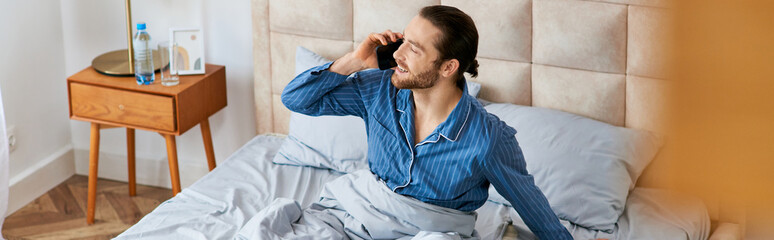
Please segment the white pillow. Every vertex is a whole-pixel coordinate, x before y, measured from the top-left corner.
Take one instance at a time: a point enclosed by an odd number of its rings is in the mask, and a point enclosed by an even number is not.
[[[618,219],[624,209],[628,193],[633,187],[641,173],[658,151],[661,145],[660,139],[649,132],[619,127],[576,115],[551,109],[498,103],[486,106],[487,111],[497,116],[507,124],[518,131],[516,137],[522,150],[527,166],[528,172],[533,175],[536,184],[544,193],[557,216],[581,226],[596,230],[613,230]],[[490,191],[490,201],[509,203],[491,187]]]
[[[291,114],[289,134],[274,157],[273,163],[306,166],[329,169],[341,172],[351,172],[361,169],[368,168],[367,161],[367,139],[364,122],[361,118],[352,116],[325,116],[313,117],[293,112]]]
[[[297,46],[295,58],[295,76],[296,76],[313,67],[319,66],[331,61],[331,60],[323,57],[301,46]]]
[[[480,83],[475,82],[471,81],[468,79],[466,82],[468,94],[474,97],[475,98],[477,98],[478,95],[481,87]]]
[[[367,137],[365,124],[361,118],[354,116],[324,116],[314,117],[291,112],[288,136],[279,149],[273,160],[274,163],[330,169],[341,172],[351,172],[368,167],[367,158]],[[296,52],[295,75],[302,73],[310,68],[324,64],[331,61],[305,48],[298,46]],[[475,82],[468,81],[467,86],[471,95],[476,96],[481,85]]]

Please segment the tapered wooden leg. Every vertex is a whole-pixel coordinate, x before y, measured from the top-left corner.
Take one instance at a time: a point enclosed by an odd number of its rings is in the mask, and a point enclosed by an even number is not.
[[[135,166],[136,168],[135,159],[135,129],[131,128],[126,128],[127,146],[127,152],[128,172],[129,194],[131,196],[136,196],[136,181]]]
[[[215,157],[214,155],[212,141],[210,128],[209,124],[208,119],[205,118],[200,124],[205,150],[206,155],[208,163],[209,169],[211,172],[216,166]]]
[[[100,128],[99,124],[95,123],[91,123],[90,151],[89,170],[88,190],[87,207],[87,223],[92,224],[94,223],[97,182],[98,166],[100,134]]]
[[[168,156],[170,175],[172,184],[173,196],[179,193],[181,188],[180,185],[179,173],[177,157],[175,135],[162,134],[166,140]]]

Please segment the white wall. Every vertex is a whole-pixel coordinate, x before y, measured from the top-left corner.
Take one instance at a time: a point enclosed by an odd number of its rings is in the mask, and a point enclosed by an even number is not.
[[[14,126],[17,143],[15,151],[10,153],[10,177],[9,214],[36,198],[72,175],[74,170],[66,90],[65,60],[60,10],[60,2],[41,0],[19,1],[1,0],[0,5],[0,72],[0,87],[2,94],[7,126]]]
[[[249,0],[220,1],[188,0],[168,0],[164,1],[134,0],[132,4],[132,22],[146,21],[154,45],[161,41],[168,40],[168,28],[173,27],[201,27],[205,32],[205,62],[226,66],[228,106],[209,118],[216,158],[219,163],[255,135],[252,82],[253,78],[251,13]],[[126,48],[126,32],[123,1],[85,0],[61,0],[61,16],[64,44],[65,75],[71,75],[89,66],[93,58],[104,52]],[[162,137],[155,133],[138,130],[136,135],[137,177],[138,183],[170,187],[165,144]],[[197,125],[177,139],[181,184],[185,187],[208,172],[200,130]],[[101,131],[100,177],[126,181],[126,147],[124,129],[109,129]],[[86,175],[88,171],[89,123],[71,120],[72,142],[75,148],[76,173]]]

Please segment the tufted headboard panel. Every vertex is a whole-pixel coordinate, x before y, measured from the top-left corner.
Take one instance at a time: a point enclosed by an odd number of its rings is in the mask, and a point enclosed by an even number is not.
[[[293,77],[295,47],[300,45],[333,60],[350,51],[370,33],[386,30],[401,31],[423,6],[437,4],[456,6],[473,17],[479,30],[480,40],[478,57],[480,64],[480,77],[468,79],[482,83],[481,98],[491,101],[553,108],[585,116],[615,125],[657,131],[662,127],[659,121],[662,90],[669,87],[665,60],[666,52],[658,39],[667,32],[663,22],[667,13],[662,1],[636,1],[516,0],[479,2],[462,0],[378,1],[329,0],[321,1],[291,1],[253,0],[256,103],[258,133],[269,132],[286,133],[289,113],[278,100],[283,88]]]
[[[665,136],[663,119],[671,85],[667,43],[670,8],[665,0],[493,0],[489,1],[445,0],[385,1],[369,0],[252,0],[256,122],[258,133],[288,133],[289,112],[280,101],[280,95],[284,87],[294,76],[295,46],[302,46],[330,59],[335,59],[351,51],[370,33],[388,29],[401,32],[422,7],[435,4],[456,6],[474,18],[480,35],[478,55],[479,77],[468,79],[482,84],[479,97],[488,101],[547,107],[577,114],[615,125],[651,131]],[[662,150],[637,183],[638,186],[667,186],[669,155]],[[712,198],[706,198],[713,219],[720,219],[718,203]]]

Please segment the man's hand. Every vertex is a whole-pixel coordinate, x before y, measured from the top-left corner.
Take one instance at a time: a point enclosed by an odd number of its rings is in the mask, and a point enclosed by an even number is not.
[[[376,47],[383,45],[387,45],[388,43],[395,42],[403,37],[402,33],[397,33],[387,30],[382,33],[372,33],[360,44],[354,52],[351,52],[336,60],[331,66],[329,70],[342,75],[348,75],[355,72],[370,68],[374,68],[378,67],[377,57],[375,51]]]

